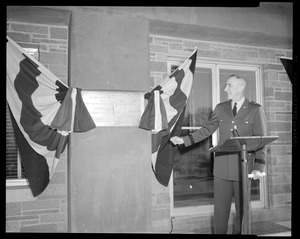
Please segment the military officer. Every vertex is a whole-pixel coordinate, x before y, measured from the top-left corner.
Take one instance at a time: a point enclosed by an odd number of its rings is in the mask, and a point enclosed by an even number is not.
[[[265,114],[261,105],[248,100],[244,95],[244,91],[246,87],[246,82],[244,78],[236,75],[232,75],[227,79],[224,90],[227,94],[227,101],[218,104],[215,108],[211,118],[198,130],[184,137],[179,137],[175,136],[170,139],[173,144],[178,145],[183,145],[187,147],[203,140],[211,135],[219,128],[219,144],[221,144],[233,135],[232,131],[235,127],[240,136],[266,136],[266,121]],[[216,152],[214,162],[214,234],[227,234],[228,221],[230,213],[232,197],[234,194],[236,214],[234,232],[236,234],[241,234],[242,214],[242,187],[241,170],[240,153],[226,153]],[[265,148],[261,148],[252,154],[248,154],[248,171],[254,175],[253,179],[261,179],[265,166]]]

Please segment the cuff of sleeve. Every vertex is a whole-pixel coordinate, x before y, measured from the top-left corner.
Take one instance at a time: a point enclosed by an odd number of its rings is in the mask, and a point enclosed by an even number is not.
[[[256,171],[264,172],[265,170],[265,160],[259,159],[255,159],[255,161],[254,165],[253,170],[258,170]]]
[[[188,136],[183,137],[185,147],[191,146],[192,144],[193,138],[191,141],[192,136],[190,135],[186,135]]]

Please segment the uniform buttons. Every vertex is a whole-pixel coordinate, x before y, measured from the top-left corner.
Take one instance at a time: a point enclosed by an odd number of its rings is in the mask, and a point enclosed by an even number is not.
[[[234,123],[234,121],[231,122]]]

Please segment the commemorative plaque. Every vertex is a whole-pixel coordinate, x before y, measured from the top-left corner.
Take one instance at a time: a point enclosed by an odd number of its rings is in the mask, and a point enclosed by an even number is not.
[[[87,108],[97,127],[106,126],[138,126],[139,124],[140,118],[144,110],[144,92],[116,91],[106,91],[86,90],[82,90],[81,94],[84,102]]]

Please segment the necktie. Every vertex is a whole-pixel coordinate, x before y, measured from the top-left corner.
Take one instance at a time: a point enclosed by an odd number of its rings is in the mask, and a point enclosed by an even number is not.
[[[233,115],[235,118],[235,116],[237,112],[237,103],[235,102],[233,109]]]

